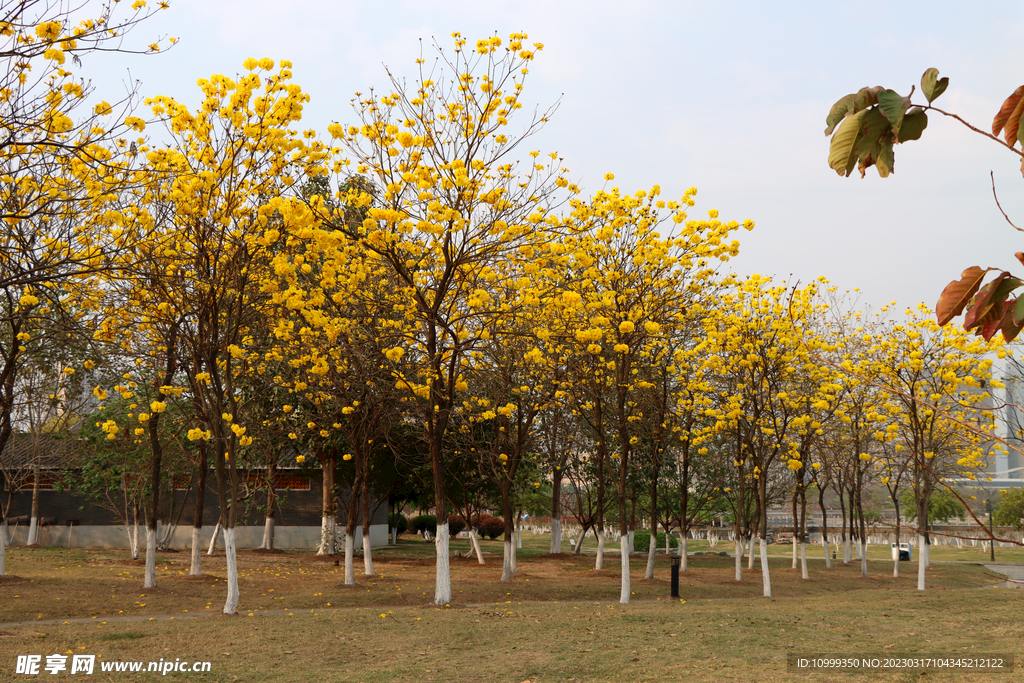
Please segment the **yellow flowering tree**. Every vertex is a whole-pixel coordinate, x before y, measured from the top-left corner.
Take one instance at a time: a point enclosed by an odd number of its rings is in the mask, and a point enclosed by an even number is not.
[[[246,394],[239,392],[262,360],[263,337],[257,333],[273,308],[266,282],[275,281],[270,260],[286,244],[286,234],[270,218],[289,211],[301,201],[282,197],[288,187],[322,171],[323,152],[317,143],[307,144],[294,127],[308,98],[291,80],[290,63],[265,59],[245,61],[246,74],[236,80],[218,74],[198,82],[205,99],[195,112],[166,96],[149,100],[155,115],[165,118],[171,144],[147,152],[147,168],[154,179],[143,200],[160,229],[150,249],[165,271],[149,290],[149,314],[185,319],[179,332],[183,365],[188,375],[196,421],[189,438],[209,440],[215,468],[228,566],[228,591],[224,612],[234,613],[238,598],[234,527],[239,514],[238,454],[254,439],[243,422]]]
[[[498,282],[504,256],[531,242],[537,226],[546,221],[554,190],[569,183],[561,177],[556,157],[540,164],[537,152],[522,166],[513,159],[523,140],[547,120],[547,114],[535,117],[518,136],[508,129],[509,120],[522,106],[523,83],[539,44],[528,45],[526,35],[516,33],[505,43],[496,36],[478,41],[474,48],[455,33],[453,53],[442,52],[433,72],[423,64],[412,87],[393,77],[390,92],[365,96],[356,101],[357,126],[331,125],[330,134],[344,145],[355,164],[355,172],[367,177],[366,187],[343,190],[345,206],[333,209],[321,201],[312,206],[324,222],[378,256],[392,271],[402,301],[396,309],[408,318],[401,382],[409,391],[430,452],[438,530],[435,602],[443,605],[451,600],[443,440],[457,399],[463,361],[474,340],[459,330],[474,329],[467,321],[477,315],[471,302],[481,281]],[[367,218],[354,227],[346,219],[347,211],[365,209]],[[344,176],[353,170],[340,163],[336,171]]]
[[[702,297],[710,291],[717,264],[738,253],[738,241],[728,239],[740,223],[719,221],[717,210],[710,210],[708,220],[688,219],[686,211],[693,203],[693,187],[677,201],[664,201],[657,186],[648,191],[624,194],[617,188],[596,193],[589,201],[573,200],[569,221],[573,228],[563,241],[564,252],[569,255],[562,292],[555,302],[560,335],[577,368],[568,381],[581,414],[586,414],[598,451],[614,482],[618,509],[622,572],[620,603],[630,602],[628,512],[634,451],[644,431],[637,426],[645,417],[642,407],[642,392],[653,387],[647,367],[658,364],[669,330],[684,328],[688,309],[697,302],[706,309]]]

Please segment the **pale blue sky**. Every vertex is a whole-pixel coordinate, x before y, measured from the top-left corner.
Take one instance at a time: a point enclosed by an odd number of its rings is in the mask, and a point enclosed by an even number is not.
[[[694,218],[716,207],[724,219],[754,219],[755,231],[741,233],[741,256],[732,262],[735,270],[808,280],[823,274],[842,289],[862,288],[862,302],[877,307],[895,299],[902,306],[935,301],[943,286],[971,264],[1023,270],[1012,257],[1024,241],[1000,216],[992,200],[989,172],[994,170],[1003,208],[1024,227],[1024,197],[1019,158],[952,121],[933,114],[922,140],[896,147],[895,173],[884,181],[871,169],[866,180],[841,178],[827,167],[826,113],[836,99],[863,86],[884,85],[906,94],[927,67],[937,67],[952,83],[937,103],[987,130],[1002,100],[1024,81],[1024,3],[1019,2],[751,2],[402,2],[239,0],[171,0],[171,8],[138,28],[128,39],[144,45],[159,35],[175,35],[181,42],[167,54],[147,58],[89,57],[84,68],[106,100],[117,96],[128,77],[141,80],[144,95],[168,94],[195,108],[200,100],[195,81],[215,73],[237,74],[246,56],[293,60],[294,81],[312,96],[302,126],[324,132],[331,121],[353,122],[349,101],[355,91],[387,86],[384,64],[398,75],[414,77],[420,37],[428,49],[434,37],[446,48],[455,29],[470,39],[522,30],[546,46],[531,69],[524,100],[544,108],[562,97],[558,113],[527,148],[559,152],[586,194],[602,187],[604,172],[616,173],[615,185],[630,191],[660,184],[666,197],[692,186],[699,188]]]

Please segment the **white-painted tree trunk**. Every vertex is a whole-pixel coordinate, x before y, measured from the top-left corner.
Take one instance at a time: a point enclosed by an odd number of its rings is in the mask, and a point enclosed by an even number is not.
[[[654,577],[655,560],[657,549],[657,540],[656,536],[652,534],[649,541],[647,564],[645,574],[645,579],[653,579]]]
[[[29,545],[35,545],[38,541],[39,521],[37,517],[31,517],[26,544]]]
[[[798,569],[798,544],[795,533],[794,535],[792,551],[792,564],[791,569]]]
[[[398,541],[398,527],[389,527],[389,535],[391,540],[390,545],[397,545]]]
[[[215,526],[209,545],[207,555],[210,556],[214,553],[218,536],[221,531],[221,525],[219,521]]]
[[[921,591],[925,591],[925,571],[927,567],[928,560],[927,560],[925,539],[923,534],[918,534],[918,584],[917,589]]]
[[[635,531],[631,529],[628,533],[628,554],[632,554],[636,552],[635,545]]]
[[[480,565],[484,565],[485,563],[478,537],[474,529],[470,528],[469,532],[470,534],[471,545]]]
[[[680,568],[681,572],[686,572],[688,565],[688,537],[684,534],[680,534],[679,543],[679,555],[681,559],[681,566]]]
[[[145,566],[143,589],[156,588],[155,569],[156,535],[156,530],[147,526],[146,541],[147,542]]]
[[[516,545],[517,549],[522,549],[522,534],[521,523],[515,526],[514,531],[516,539]]]
[[[512,567],[512,556],[513,552],[512,545],[512,540],[504,541],[503,548],[503,565],[502,569],[501,580],[506,582],[511,581]]]
[[[898,579],[899,575],[899,566],[900,562],[899,555],[899,547],[897,543],[896,559],[894,560],[893,577]]]
[[[321,541],[317,555],[332,555],[336,554],[335,535],[335,520],[333,516],[322,515]]]
[[[346,534],[345,538],[344,563],[344,585],[355,585],[354,572],[354,534]]]
[[[132,559],[139,559],[140,535],[139,530],[140,528],[137,509],[134,515],[132,553]]]
[[[630,540],[629,535],[621,535],[620,540],[621,570],[620,599],[620,604],[629,604],[631,595],[630,576]]]
[[[866,541],[862,539],[860,542],[861,568],[861,573],[862,577],[867,578],[868,576],[868,561],[867,554]]]
[[[266,516],[265,519],[265,523],[262,541],[261,541],[260,549],[274,550],[274,545],[275,517]]]
[[[809,580],[809,573],[807,561],[806,549],[806,545],[802,540],[800,544],[801,568],[801,574],[803,580]]]
[[[561,553],[562,533],[561,520],[554,517],[551,521],[551,536],[550,553],[555,554]]]
[[[763,586],[763,597],[772,598],[771,591],[771,584],[767,553],[767,543],[765,539],[761,539],[759,544],[760,546],[760,550]]]
[[[226,555],[227,597],[223,611],[224,614],[235,614],[239,598],[239,588],[238,581],[236,548],[234,532],[234,528],[225,528],[222,530]]]
[[[449,543],[449,528],[447,524],[438,524],[437,529],[437,536],[435,540],[436,558],[435,591],[434,604],[443,605],[450,604],[452,592],[450,570]]]
[[[364,576],[374,576],[374,569],[372,555],[372,550],[368,534],[363,534],[362,539],[362,545],[364,564]]]
[[[735,544],[735,579],[738,583],[742,581],[742,571],[743,549],[743,541],[737,536],[734,542]]]
[[[598,547],[597,547],[595,563],[595,570],[603,570],[604,554],[604,547],[605,543],[604,532],[603,530],[599,531],[595,530],[595,534],[597,538]]]
[[[832,567],[831,559],[830,544],[827,539],[823,537],[823,544],[825,555],[825,561],[826,569],[831,569]]]
[[[201,575],[201,528],[193,527],[191,535],[191,563],[189,575],[193,576],[197,576]]]
[[[513,551],[511,555],[511,570],[512,574],[518,573],[518,552],[516,548],[513,548]]]
[[[752,535],[749,541],[749,545],[747,551],[748,570],[753,570],[754,566],[755,558],[755,554],[754,545],[756,537]]]

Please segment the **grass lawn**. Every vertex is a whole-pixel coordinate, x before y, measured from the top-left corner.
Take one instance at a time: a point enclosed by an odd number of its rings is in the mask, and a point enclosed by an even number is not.
[[[487,566],[466,558],[452,561],[453,604],[446,608],[433,607],[433,546],[415,538],[375,552],[376,576],[363,576],[359,559],[356,586],[345,586],[333,560],[294,553],[239,552],[240,591],[239,616],[220,616],[225,594],[223,556],[203,557],[205,577],[188,578],[188,552],[158,554],[158,587],[142,591],[142,568],[119,551],[48,548],[8,548],[7,576],[0,584],[0,679],[12,681],[18,654],[81,653],[99,655],[98,661],[179,659],[211,662],[210,673],[168,673],[170,679],[206,681],[526,681],[793,680],[977,680],[977,674],[911,671],[863,674],[787,672],[787,654],[865,656],[1014,654],[1024,636],[1024,626],[1018,616],[1024,604],[1024,591],[982,588],[1000,580],[978,564],[938,563],[928,571],[928,592],[916,592],[916,563],[904,564],[904,577],[891,578],[891,562],[871,562],[869,579],[860,578],[858,566],[835,565],[827,571],[822,560],[810,560],[811,580],[804,582],[781,555],[771,561],[774,599],[762,599],[760,570],[744,571],[744,582],[734,582],[732,557],[691,556],[690,570],[681,576],[682,601],[669,598],[669,560],[659,555],[655,580],[643,580],[644,557],[633,557],[632,604],[618,605],[619,557],[608,558],[603,571],[593,571],[594,555],[547,556],[547,537],[526,535],[517,575],[511,583],[500,583],[500,541],[484,541]],[[150,680],[159,674],[104,673],[98,666],[89,680]],[[977,549],[962,549],[955,559],[985,561]],[[467,551],[469,542],[453,541],[453,551]],[[785,546],[772,546],[773,556],[790,550]],[[996,551],[999,561],[1012,561],[1007,552]]]

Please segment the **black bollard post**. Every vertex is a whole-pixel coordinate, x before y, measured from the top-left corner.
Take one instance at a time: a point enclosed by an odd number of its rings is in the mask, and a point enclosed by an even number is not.
[[[681,562],[681,558],[678,556],[671,556],[671,597],[675,598],[679,598],[679,577]]]

